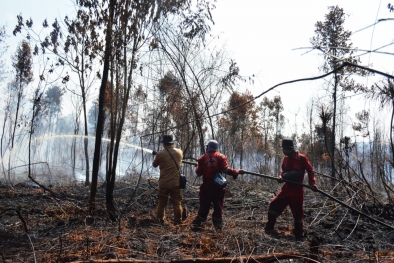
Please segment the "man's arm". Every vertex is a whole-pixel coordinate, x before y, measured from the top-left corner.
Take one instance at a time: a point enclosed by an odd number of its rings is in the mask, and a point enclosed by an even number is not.
[[[225,155],[221,154],[220,157],[221,157],[220,164],[222,168],[222,171],[227,174],[230,175],[235,179],[237,178],[239,174],[244,174],[244,172],[241,168],[241,170],[237,170],[230,167],[228,165],[227,157]]]
[[[199,157],[197,163],[197,165],[195,171],[197,175],[197,176],[201,176],[203,175],[202,166],[204,155],[203,155]]]
[[[161,155],[159,151],[155,156],[155,157],[152,164],[153,167],[157,167],[159,166],[160,156]]]
[[[316,184],[316,179],[314,169],[306,156],[305,155],[304,162],[304,169],[307,171],[308,175],[308,182],[310,186],[315,186]]]

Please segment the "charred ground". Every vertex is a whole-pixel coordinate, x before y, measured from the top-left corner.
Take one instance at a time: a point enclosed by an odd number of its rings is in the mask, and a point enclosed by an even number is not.
[[[188,217],[181,226],[172,226],[172,205],[166,209],[167,225],[162,226],[153,219],[156,207],[157,184],[153,181],[143,180],[139,183],[131,181],[118,182],[115,194],[120,220],[113,222],[108,219],[105,208],[105,187],[100,187],[97,200],[97,216],[89,217],[87,208],[89,189],[80,184],[51,188],[52,193],[23,184],[18,184],[13,187],[0,185],[0,262],[167,262],[171,261],[188,262],[286,262],[297,262],[394,262],[394,230],[364,218],[327,198],[309,190],[305,190],[305,221],[306,237],[304,242],[296,242],[291,234],[293,222],[292,216],[288,208],[279,219],[277,226],[278,233],[274,235],[266,235],[263,229],[269,202],[282,185],[270,180],[248,181],[241,179],[235,181],[231,180],[227,188],[225,206],[225,225],[223,230],[217,232],[209,219],[202,231],[194,232],[190,226],[198,208],[198,180],[184,190],[184,203],[187,207]],[[390,205],[382,206],[384,199],[373,197],[360,187],[351,187],[338,185],[333,192],[320,186],[320,188],[334,195],[347,204],[393,227],[394,212]]]

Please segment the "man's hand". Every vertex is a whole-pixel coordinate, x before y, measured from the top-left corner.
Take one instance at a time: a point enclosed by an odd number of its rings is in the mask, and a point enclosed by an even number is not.
[[[319,191],[318,190],[317,186],[315,185],[310,185],[311,188],[309,188],[315,192]]]
[[[276,181],[279,183],[283,183],[282,176],[277,177],[280,178]]]
[[[238,174],[234,175],[233,176],[234,181],[236,178],[237,180],[237,178],[239,174],[243,174],[246,172],[244,170],[240,169],[239,171],[238,169]]]
[[[152,155],[156,155],[157,153],[157,151],[152,151]]]

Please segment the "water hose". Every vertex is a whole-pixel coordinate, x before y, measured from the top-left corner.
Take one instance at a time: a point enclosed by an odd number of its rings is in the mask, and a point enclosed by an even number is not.
[[[320,193],[321,194],[338,203],[343,206],[360,215],[369,219],[374,222],[382,225],[394,231],[394,227],[387,224],[368,215],[350,206],[334,197],[327,193],[317,188],[315,189],[312,187],[308,185],[302,183],[291,181],[292,180],[280,179],[281,178],[266,175],[252,172],[243,170],[245,174],[248,174],[253,175],[264,178],[274,180],[280,182],[284,182],[304,187]],[[185,161],[182,160],[183,163],[192,165],[196,166],[197,164],[198,163]]]

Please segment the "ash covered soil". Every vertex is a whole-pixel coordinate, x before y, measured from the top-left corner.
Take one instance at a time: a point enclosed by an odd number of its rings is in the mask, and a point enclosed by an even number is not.
[[[97,196],[97,215],[89,216],[88,210],[89,188],[77,183],[59,187],[51,187],[49,192],[40,188],[34,188],[26,184],[18,184],[12,187],[0,184],[0,262],[204,262],[290,262],[327,262],[394,262],[394,230],[377,223],[373,222],[321,195],[306,189],[304,207],[306,236],[304,242],[296,242],[292,234],[293,218],[288,208],[278,220],[276,235],[266,235],[263,230],[269,202],[282,186],[275,181],[263,180],[248,181],[241,178],[235,181],[230,178],[226,193],[223,230],[215,230],[209,218],[201,231],[196,232],[191,229],[191,223],[198,210],[198,191],[201,181],[192,177],[187,189],[183,190],[184,199],[183,204],[187,206],[188,216],[181,225],[175,226],[171,223],[173,211],[170,203],[166,209],[167,223],[163,226],[156,222],[154,216],[157,203],[157,181],[142,179],[137,185],[137,181],[117,181],[114,197],[120,220],[113,222],[109,219],[105,207],[105,185],[99,185]],[[322,189],[349,205],[389,225],[394,227],[394,212],[390,206],[382,206],[384,199],[379,200],[358,187],[338,188],[335,193],[318,185]]]

